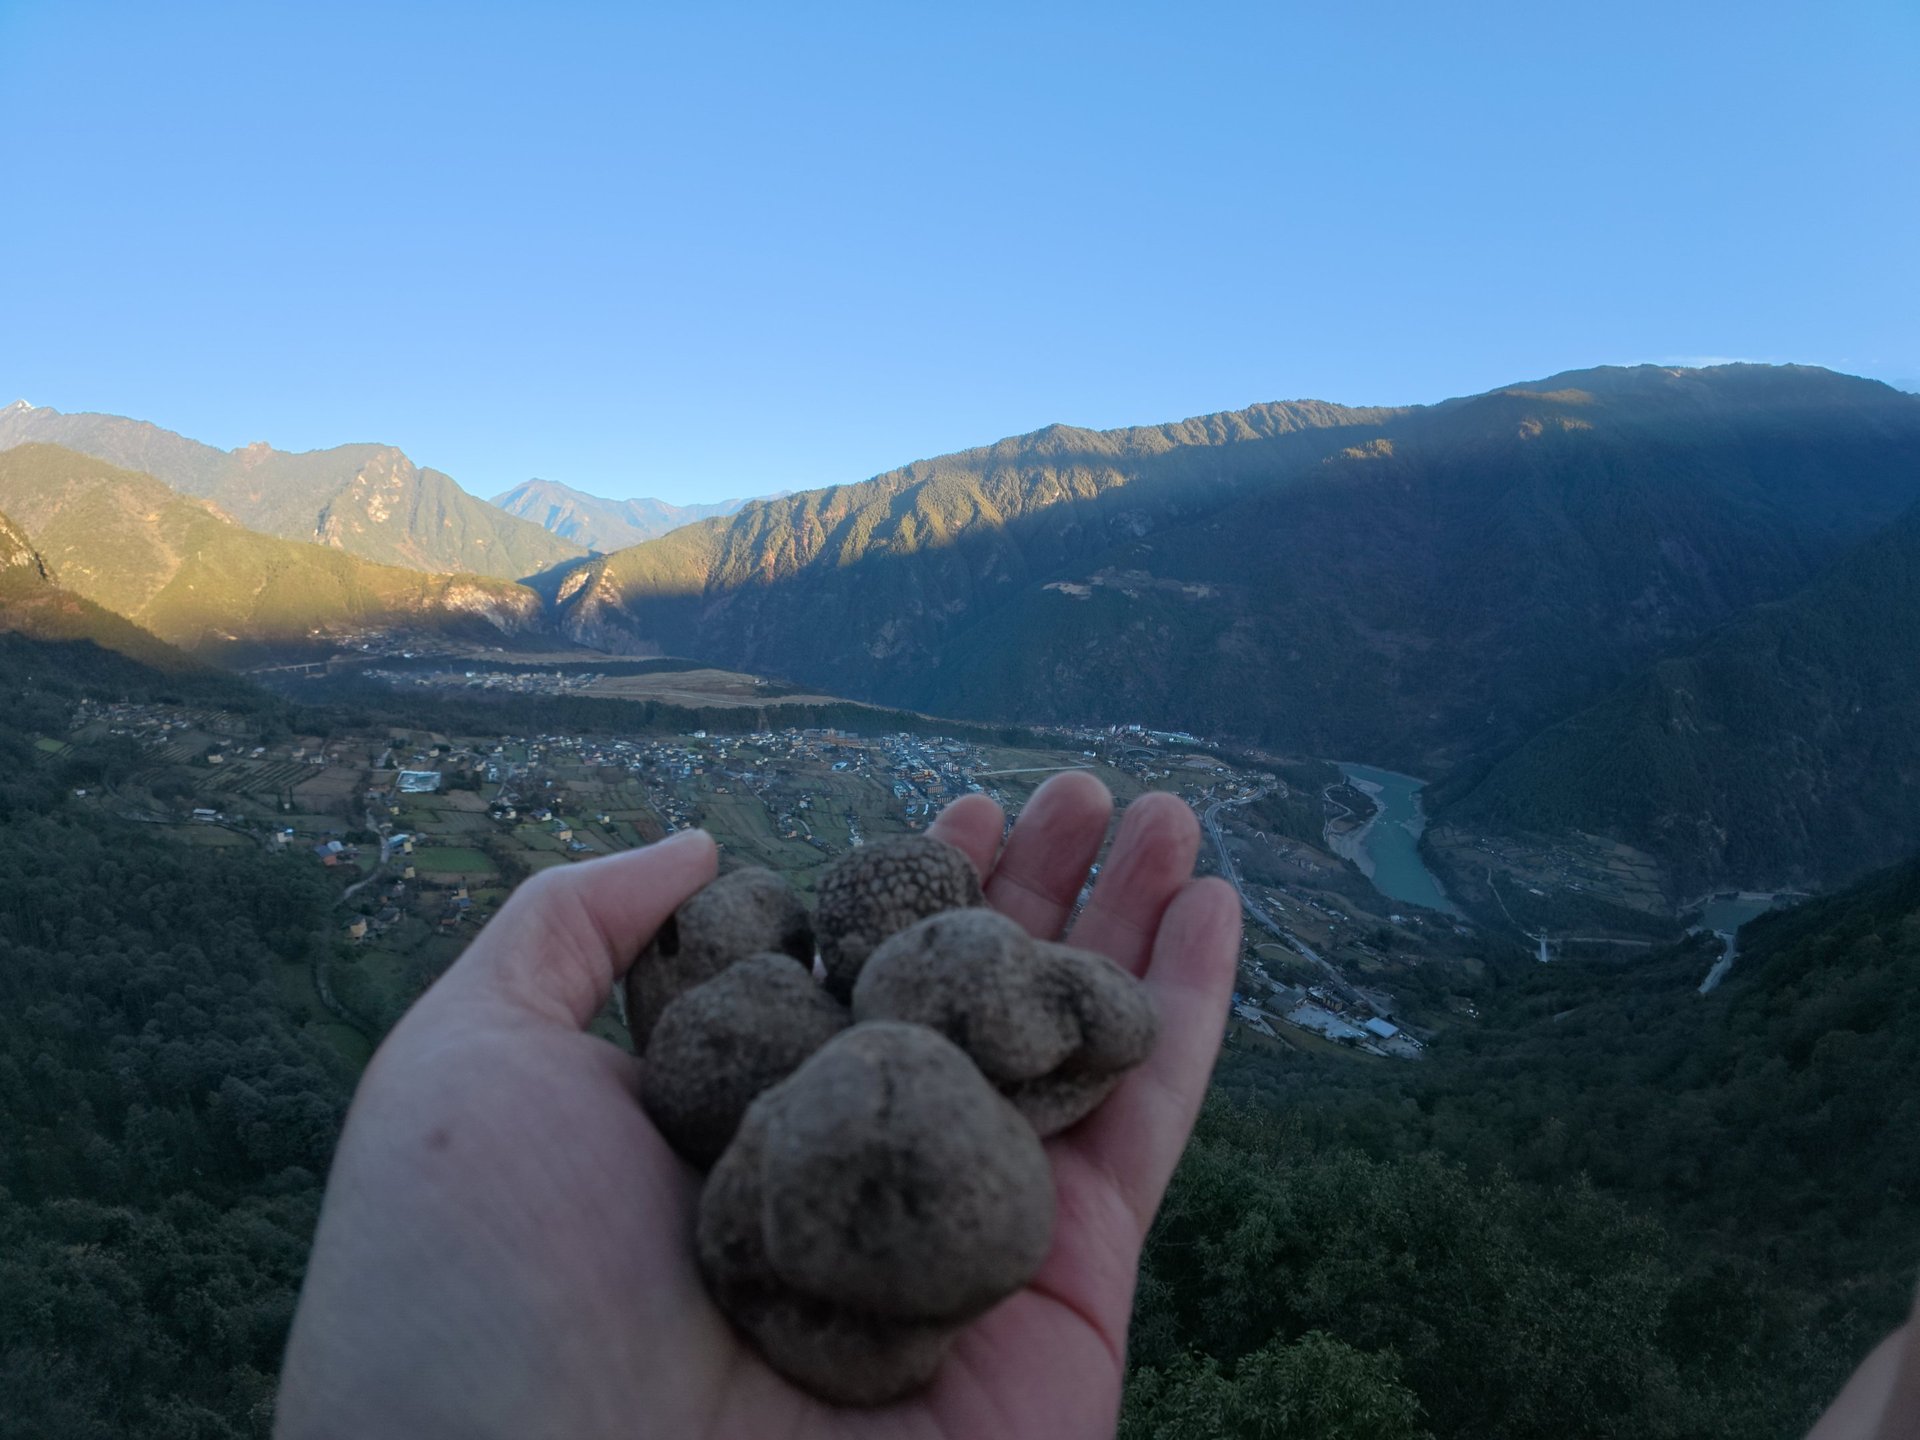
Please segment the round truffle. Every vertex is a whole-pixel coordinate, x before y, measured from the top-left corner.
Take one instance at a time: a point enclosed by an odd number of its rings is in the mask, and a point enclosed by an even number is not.
[[[840,859],[822,878],[817,892],[816,911],[827,988],[842,1000],[847,999],[869,954],[886,939],[928,916],[951,909],[982,906],[984,897],[972,863],[958,848],[926,835],[906,835],[879,840],[856,849]]]
[[[764,1116],[750,1113],[702,1191],[697,1222],[697,1255],[705,1282],[717,1305],[778,1372],[816,1397],[835,1404],[870,1406],[889,1403],[930,1382],[960,1326],[952,1322],[907,1320],[894,1316],[860,1311],[804,1296],[781,1283],[770,1268],[763,1237]]]
[[[665,1138],[684,1157],[703,1169],[711,1166],[732,1139],[747,1108],[760,1093],[783,1080],[851,1021],[846,1007],[823,991],[791,956],[769,952],[734,963],[716,977],[677,996],[662,1011],[649,1038],[641,1094],[643,1105]]]
[[[1054,1200],[1047,1160],[1032,1129],[953,1044],[925,1027],[884,1022],[845,1029],[788,1078],[754,1102],[702,1194],[697,1229],[698,1258],[717,1301],[777,1369],[823,1398],[867,1405],[895,1398],[929,1380],[954,1331],[1029,1280],[1050,1246]]]
[[[934,915],[891,938],[873,952],[851,997],[855,1021],[897,1020],[930,1026],[954,1041],[1026,1117],[1040,1136],[1051,1135],[1084,1117],[1151,1051],[1156,1029],[1151,1002],[1138,982],[1101,954],[1031,938],[1016,922],[985,908]]]
[[[761,867],[747,867],[721,875],[683,903],[662,925],[626,976],[627,1020],[635,1051],[645,1055],[652,1030],[667,1005],[680,994],[717,976],[734,962],[765,952],[783,953],[809,969],[813,959],[813,928],[800,895],[778,875]]]

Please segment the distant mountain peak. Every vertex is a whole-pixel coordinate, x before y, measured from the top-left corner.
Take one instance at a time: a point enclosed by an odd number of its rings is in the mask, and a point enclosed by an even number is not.
[[[730,516],[750,501],[739,499],[683,506],[651,498],[614,500],[588,493],[560,482],[536,477],[493,497],[491,504],[518,518],[539,525],[561,538],[602,553],[626,548],[703,519]]]

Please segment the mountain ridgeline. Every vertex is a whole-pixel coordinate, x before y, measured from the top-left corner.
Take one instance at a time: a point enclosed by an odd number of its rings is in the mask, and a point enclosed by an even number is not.
[[[581,556],[583,548],[467,494],[447,474],[416,466],[396,447],[360,443],[301,453],[286,453],[261,443],[226,452],[141,421],[100,414],[70,414],[17,401],[0,410],[0,452],[27,443],[50,443],[155,477],[184,495],[209,501],[242,526],[279,537],[322,545],[386,565],[443,573],[461,572],[515,581]]]
[[[262,646],[305,644],[321,633],[395,628],[498,634],[536,628],[542,623],[541,601],[532,591],[505,581],[478,576],[436,575],[373,563],[335,549],[258,534],[149,477],[50,445],[29,444],[0,452],[0,508],[33,547],[43,578],[50,572],[68,592],[181,648],[211,656]]]
[[[1302,754],[1355,756],[1435,779],[1427,798],[1440,823],[1548,837],[1579,831],[1631,844],[1664,865],[1669,900],[1704,885],[1832,883],[1920,848],[1917,654],[1920,650],[1920,397],[1814,367],[1599,368],[1422,407],[1364,409],[1300,401],[1102,433],[1062,426],[910,465],[857,484],[760,499],[611,553],[580,554],[627,527],[674,519],[533,481],[499,499],[573,539],[507,515],[380,446],[285,455],[259,447],[227,454],[132,421],[15,407],[0,412],[0,500],[71,607],[83,599],[202,657],[387,628],[560,639],[619,654],[666,654],[787,679],[859,701],[990,722],[1139,722]],[[21,438],[45,432],[104,451],[161,479]],[[441,559],[483,574],[433,573]]]
[[[559,483],[535,478],[494,497],[490,503],[512,515],[538,525],[572,544],[597,552],[609,552],[640,543],[702,519],[732,515],[749,501],[732,499],[709,504],[682,506],[651,498],[612,500],[588,494]]]
[[[614,650],[687,655],[929,712],[1035,720],[1138,720],[1323,754],[1361,754],[1429,775],[1496,755],[1604,696],[1646,663],[1689,644],[1751,606],[1786,597],[1920,497],[1920,401],[1879,384],[1803,367],[1729,366],[1706,370],[1597,369],[1428,407],[1365,410],[1318,404],[1271,405],[1152,428],[1097,432],[1057,427],[848,485],[763,502],[577,567],[558,582],[558,624],[573,640]]]

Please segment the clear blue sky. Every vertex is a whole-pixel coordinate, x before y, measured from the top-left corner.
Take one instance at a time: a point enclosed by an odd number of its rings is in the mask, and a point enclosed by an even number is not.
[[[0,398],[135,415],[223,446],[388,440],[485,495],[536,474],[606,493],[690,500],[856,480],[899,463],[1061,421],[1108,427],[1303,396],[1359,403],[1431,400],[1590,363],[1714,356],[1805,361],[1890,378],[1920,377],[1920,9],[1912,0],[1824,4],[1602,4],[914,5],[202,4],[0,0]]]

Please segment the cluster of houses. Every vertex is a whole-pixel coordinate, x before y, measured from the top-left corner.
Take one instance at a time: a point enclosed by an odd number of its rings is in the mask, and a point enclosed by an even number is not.
[[[1419,1058],[1425,1049],[1423,1042],[1387,1017],[1373,1013],[1322,986],[1275,986],[1270,989],[1263,1003],[1238,990],[1233,996],[1232,1013],[1242,1024],[1265,1035],[1277,1038],[1276,1024],[1289,1025],[1371,1054],[1407,1059]]]
[[[462,669],[445,669],[402,671],[380,668],[370,668],[364,672],[368,677],[396,687],[407,685],[426,688],[484,690],[527,695],[561,695],[586,691],[606,677],[599,672],[530,671],[526,672]]]
[[[981,788],[970,775],[984,763],[977,750],[955,740],[897,733],[868,739],[825,728],[797,728],[736,734],[706,733],[659,739],[624,739],[555,735],[508,739],[503,743],[526,747],[524,773],[506,764],[502,749],[492,759],[487,778],[503,783],[490,811],[502,823],[515,823],[524,812],[543,824],[554,818],[526,809],[526,796],[510,793],[510,782],[518,772],[531,775],[555,761],[621,769],[644,785],[648,802],[670,832],[701,822],[700,796],[752,793],[764,804],[778,836],[824,846],[814,833],[817,795],[808,788],[804,772],[807,767],[860,775],[890,787],[911,825],[925,824],[949,798]],[[591,849],[577,836],[559,836],[555,837]]]

